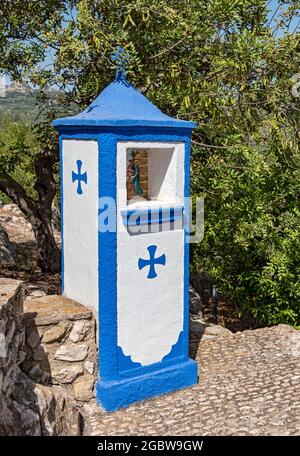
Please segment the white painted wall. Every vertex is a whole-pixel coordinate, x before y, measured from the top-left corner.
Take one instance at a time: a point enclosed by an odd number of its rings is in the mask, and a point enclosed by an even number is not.
[[[163,357],[169,353],[183,328],[183,288],[184,266],[184,233],[182,229],[130,236],[122,222],[121,210],[126,206],[126,147],[136,148],[140,147],[144,149],[149,147],[158,149],[154,154],[157,167],[160,152],[164,163],[169,162],[168,169],[170,178],[169,183],[162,183],[161,188],[168,187],[170,202],[183,202],[184,190],[183,172],[184,156],[184,143],[151,143],[119,142],[118,146],[117,163],[117,224],[118,228],[117,239],[117,297],[118,343],[126,356],[131,356],[132,361],[147,365],[161,361]],[[157,265],[156,270],[158,276],[154,279],[147,279],[148,267],[138,270],[138,258],[149,259],[147,247],[152,244],[157,245],[156,257],[165,254],[166,258],[166,266]],[[170,192],[170,184],[172,184],[175,195]],[[173,154],[170,162],[170,152],[173,148]],[[176,186],[172,183],[176,174]]]
[[[179,160],[178,154],[174,147],[170,149],[150,149],[148,155],[148,174],[149,196],[162,201],[174,201],[177,196],[177,186],[180,181],[181,183],[182,177],[181,160]]]
[[[98,227],[97,223],[98,203],[98,145],[96,141],[73,140],[63,140],[62,150],[63,172],[63,231],[64,237],[63,241],[64,255],[64,295],[90,307],[98,309]],[[80,196],[77,192],[77,182],[72,183],[72,171],[77,172],[76,160],[82,160],[82,173],[87,171],[87,185],[82,183],[83,192]]]

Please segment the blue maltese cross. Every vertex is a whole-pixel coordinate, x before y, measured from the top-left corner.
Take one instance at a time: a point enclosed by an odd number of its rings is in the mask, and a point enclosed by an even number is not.
[[[125,52],[124,48],[120,46],[116,46],[116,51],[112,52],[111,56],[111,60],[116,62],[117,66],[116,71],[116,79],[123,78],[125,78],[125,69],[129,58],[129,54]]]
[[[147,247],[147,248],[150,258],[149,260],[144,260],[146,259],[139,258],[138,263],[138,268],[141,270],[148,265],[149,269],[147,277],[148,279],[152,279],[157,277],[157,274],[155,268],[156,265],[161,265],[165,266],[166,262],[166,258],[165,254],[164,254],[157,258],[155,258],[155,254],[157,249],[157,245],[151,245]]]
[[[83,192],[81,184],[83,181],[86,185],[87,183],[87,172],[81,173],[82,163],[81,159],[76,161],[77,169],[77,173],[73,171],[72,172],[72,181],[73,183],[77,181],[77,193],[81,195]]]

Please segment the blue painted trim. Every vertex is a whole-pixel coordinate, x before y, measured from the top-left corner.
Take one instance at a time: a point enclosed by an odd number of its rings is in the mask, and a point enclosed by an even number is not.
[[[103,381],[115,379],[119,378],[117,348],[117,238],[116,229],[115,232],[102,232],[98,231],[98,259],[99,293],[99,363],[100,377]],[[116,187],[117,183],[116,168],[116,161],[117,145],[115,135],[101,135],[98,142],[99,152],[99,198],[104,197],[112,197],[116,202]]]
[[[132,361],[131,356],[124,355],[122,348],[118,346],[118,364],[119,370],[121,377],[137,376],[157,371],[163,366],[164,368],[186,361],[186,356],[185,358],[183,351],[184,333],[185,332],[181,331],[178,337],[177,341],[172,347],[169,353],[163,357],[162,361],[151,364],[152,365],[143,366],[139,363]]]
[[[183,214],[183,206],[175,206],[167,208],[162,207],[158,208],[132,209],[125,209],[121,211],[123,222],[125,226],[136,226],[145,225],[162,224],[166,222],[172,222],[182,220]]]
[[[162,368],[170,367],[181,362],[185,362],[186,358],[183,353],[182,344],[183,339],[181,336],[180,343],[178,340],[172,348],[169,354],[165,355],[161,361],[145,366],[137,365],[141,363],[137,363],[131,360],[131,356],[128,356],[130,359],[127,359],[123,367],[123,362],[121,358],[119,368],[120,379],[138,376],[153,372],[158,371]],[[166,360],[165,357],[169,357]],[[124,367],[126,363],[126,368]]]
[[[183,356],[183,352],[184,336],[184,331],[181,331],[178,338],[177,342],[173,345],[171,350],[169,354],[165,355],[162,360],[164,362],[171,360],[175,358],[178,358]]]
[[[91,105],[82,112],[74,116],[57,119],[51,124],[55,127],[68,125],[75,126],[88,126],[92,125],[97,126],[141,126],[172,127],[178,127],[191,130],[197,125],[193,122],[182,120],[168,116],[163,113],[143,95],[137,90],[125,79],[117,79],[108,85],[92,103]]]
[[[102,136],[108,134],[115,134],[118,140],[143,142],[150,141],[160,142],[160,138],[169,138],[169,141],[162,139],[161,142],[181,142],[186,140],[191,134],[190,130],[174,127],[163,129],[158,127],[148,126],[130,126],[126,127],[120,126],[94,126],[90,125],[86,126],[62,125],[55,128],[61,134],[66,135],[70,138],[83,138],[88,139],[100,135]]]
[[[127,378],[117,381],[98,381],[96,385],[96,399],[106,411],[114,411],[120,408],[124,408],[133,403],[139,401],[175,391],[196,384],[198,376],[197,369],[197,365],[195,361],[189,359],[185,361],[165,368],[162,365],[160,369],[143,375]]]
[[[62,290],[61,290],[63,295],[64,291],[64,206],[63,175],[63,136],[59,136],[59,145],[60,167],[60,219],[61,227],[60,225],[61,237],[61,267],[62,287],[61,285]]]
[[[133,369],[137,369],[142,367],[141,363],[132,361],[131,356],[129,355],[125,355],[121,347],[117,346],[118,356],[118,369],[120,373]]]
[[[137,119],[119,120],[112,120],[106,119],[102,120],[98,119],[80,119],[74,117],[57,119],[52,122],[52,126],[56,128],[68,126],[75,127],[89,127],[87,126],[96,127],[147,127],[168,128],[174,127],[177,128],[184,128],[188,130],[191,130],[195,128],[197,124],[193,122],[169,118],[172,120],[161,121]]]
[[[190,208],[188,203],[186,199],[190,196],[190,159],[191,139],[190,135],[185,142],[184,159],[184,195],[185,199],[184,203],[184,216],[185,218],[184,229],[184,295],[183,300],[184,298],[184,324],[183,328],[184,334],[183,348],[185,356],[189,357],[188,356],[189,350],[189,260],[190,246],[187,241],[187,237],[189,233],[190,229]]]

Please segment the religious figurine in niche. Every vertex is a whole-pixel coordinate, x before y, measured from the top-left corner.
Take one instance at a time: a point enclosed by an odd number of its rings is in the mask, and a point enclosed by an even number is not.
[[[139,161],[135,159],[133,159],[132,170],[133,173],[132,178],[132,182],[135,194],[143,196],[143,192],[144,193],[140,183],[140,170]]]
[[[126,176],[127,188],[127,193],[128,195],[133,193],[133,186],[132,182],[133,170],[133,163],[132,159],[130,159],[128,160]]]
[[[143,200],[147,198],[148,186],[148,162],[147,151],[142,150],[138,150],[128,149],[127,154],[126,183],[127,181],[127,199],[136,201]]]

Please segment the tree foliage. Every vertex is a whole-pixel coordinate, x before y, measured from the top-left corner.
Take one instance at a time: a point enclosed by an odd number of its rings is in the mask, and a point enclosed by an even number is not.
[[[0,155],[1,159],[0,164],[0,171],[10,173],[15,180],[19,182],[22,187],[24,187],[29,194],[34,197],[36,196],[33,186],[34,176],[34,157],[38,152],[40,147],[36,133],[33,127],[31,128],[23,117],[18,119],[12,120],[7,114],[1,119],[0,128]],[[9,199],[3,196],[1,201],[8,203]]]
[[[197,121],[198,127],[193,136],[192,195],[205,197],[205,236],[203,242],[192,249],[192,268],[209,272],[225,294],[234,299],[240,309],[246,310],[271,323],[286,322],[299,325],[300,312],[299,189],[299,99],[292,96],[293,76],[299,72],[299,34],[297,29],[300,0],[281,0],[273,13],[268,10],[270,2],[263,0],[134,0],[87,0],[51,2],[19,2],[4,2],[3,12],[0,16],[0,69],[11,74],[13,78],[27,80],[38,89],[42,103],[47,102],[49,88],[59,89],[60,103],[68,110],[73,102],[79,109],[86,107],[112,78],[114,68],[109,55],[120,44],[130,53],[127,78],[165,112],[171,115]],[[18,3],[20,8],[11,8],[11,3]]]

